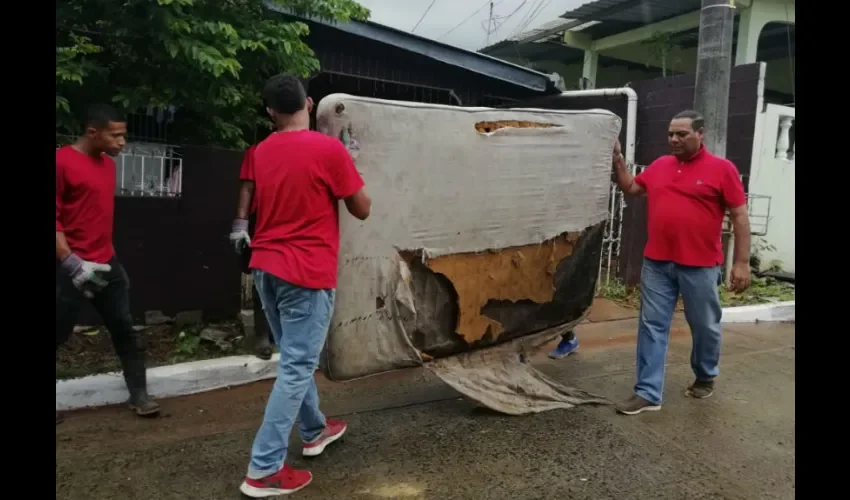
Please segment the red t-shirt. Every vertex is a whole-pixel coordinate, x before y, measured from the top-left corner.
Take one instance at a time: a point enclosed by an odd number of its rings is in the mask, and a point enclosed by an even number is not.
[[[705,267],[711,267],[723,263],[723,250],[721,244],[722,227],[725,211],[746,204],[746,196],[736,167],[728,160],[712,155],[703,146],[691,159],[682,162],[672,155],[660,157],[634,179],[646,192],[648,208],[648,239],[644,254],[646,258],[662,261],[671,261],[681,265]]]
[[[241,165],[239,177],[240,181],[254,181],[254,167],[253,154],[257,147],[256,143],[248,148],[243,157],[243,161]],[[253,214],[256,212],[256,195],[252,199],[250,207],[250,213]]]
[[[116,183],[116,168],[114,160],[103,153],[98,159],[82,153],[70,146],[64,146],[56,151],[56,232],[63,232],[71,250],[83,260],[99,263],[106,263],[114,256],[113,239],[114,202]]]
[[[344,145],[337,139],[312,131],[275,132],[258,145],[253,156],[254,161],[255,199],[257,203],[257,222],[251,245],[252,251],[250,267],[262,270],[295,285],[312,289],[331,289],[336,287],[339,244],[339,200],[351,196],[363,187],[364,183]]]

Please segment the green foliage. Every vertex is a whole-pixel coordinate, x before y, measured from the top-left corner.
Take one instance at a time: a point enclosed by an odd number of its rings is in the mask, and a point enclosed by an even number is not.
[[[180,331],[175,342],[174,357],[178,362],[191,359],[197,355],[199,350],[201,347],[200,329],[187,329],[189,330]]]
[[[735,293],[728,290],[724,285],[719,288],[721,303],[724,307],[729,307],[795,300],[795,286],[769,277],[759,278],[753,275],[750,287],[742,293]]]
[[[56,5],[57,46],[56,51],[56,107],[58,132],[70,134],[78,133],[71,117],[76,107],[106,100],[129,112],[152,107],[177,107],[176,134],[182,142],[244,148],[257,126],[271,126],[261,112],[260,90],[266,78],[281,71],[306,76],[318,70],[318,61],[303,40],[310,30],[303,22],[290,22],[265,7],[262,0],[66,0]],[[368,17],[369,11],[352,0],[273,0],[297,14],[344,22]]]
[[[761,278],[753,274],[751,278],[751,284],[748,289],[740,293],[733,292],[721,284],[718,289],[721,303],[723,307],[732,307],[795,300],[795,286],[769,277]],[[598,297],[607,299],[627,307],[634,308],[640,308],[640,298],[639,287],[627,288],[619,279],[613,279],[605,286],[600,286]]]

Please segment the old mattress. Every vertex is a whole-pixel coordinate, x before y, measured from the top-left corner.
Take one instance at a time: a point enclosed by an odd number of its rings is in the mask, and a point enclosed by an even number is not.
[[[334,93],[322,99],[317,108],[317,126],[321,132],[339,138],[350,151],[373,202],[371,218],[363,222],[340,212],[341,240],[337,302],[321,366],[327,377],[334,380],[349,380],[396,369],[419,366],[429,361],[514,341],[542,331],[573,326],[589,310],[594,292],[610,193],[611,149],[622,124],[617,116],[605,110],[568,111],[562,110],[469,108],[390,101]]]

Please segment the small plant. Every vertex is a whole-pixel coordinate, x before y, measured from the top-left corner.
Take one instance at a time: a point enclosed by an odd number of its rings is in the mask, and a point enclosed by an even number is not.
[[[662,71],[662,77],[668,76],[668,68],[679,58],[674,56],[675,52],[679,47],[675,41],[673,33],[656,32],[647,40],[643,43],[648,46],[651,58],[651,61],[659,65]],[[645,64],[648,68],[650,63]]]
[[[198,329],[188,329],[179,332],[174,347],[174,362],[179,362],[194,358],[198,353],[201,347],[201,338]]]
[[[765,252],[776,252],[776,247],[765,240],[761,238],[757,238],[751,243],[750,261],[750,265],[753,270],[757,271],[761,270],[762,257]],[[776,271],[782,271],[782,262],[778,260],[772,260],[765,270]]]
[[[619,278],[613,278],[606,284],[600,285],[597,297],[603,298],[618,303],[622,304],[628,307],[639,307],[639,292],[637,286],[631,289],[624,284]]]

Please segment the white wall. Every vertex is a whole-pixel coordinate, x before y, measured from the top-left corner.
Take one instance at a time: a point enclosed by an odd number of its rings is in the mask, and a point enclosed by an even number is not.
[[[791,142],[788,131],[795,118],[795,108],[791,107],[768,104],[763,112],[757,116],[753,157],[749,182],[749,193],[756,196],[750,200],[751,223],[754,231],[759,231],[764,224],[758,220],[760,216],[769,215],[766,226],[766,236],[753,236],[754,243],[758,237],[776,249],[770,251],[762,250],[760,254],[763,268],[769,266],[772,261],[781,261],[782,269],[789,272],[795,272],[795,163],[796,145]],[[770,197],[769,214],[767,214],[767,202],[762,197]]]

